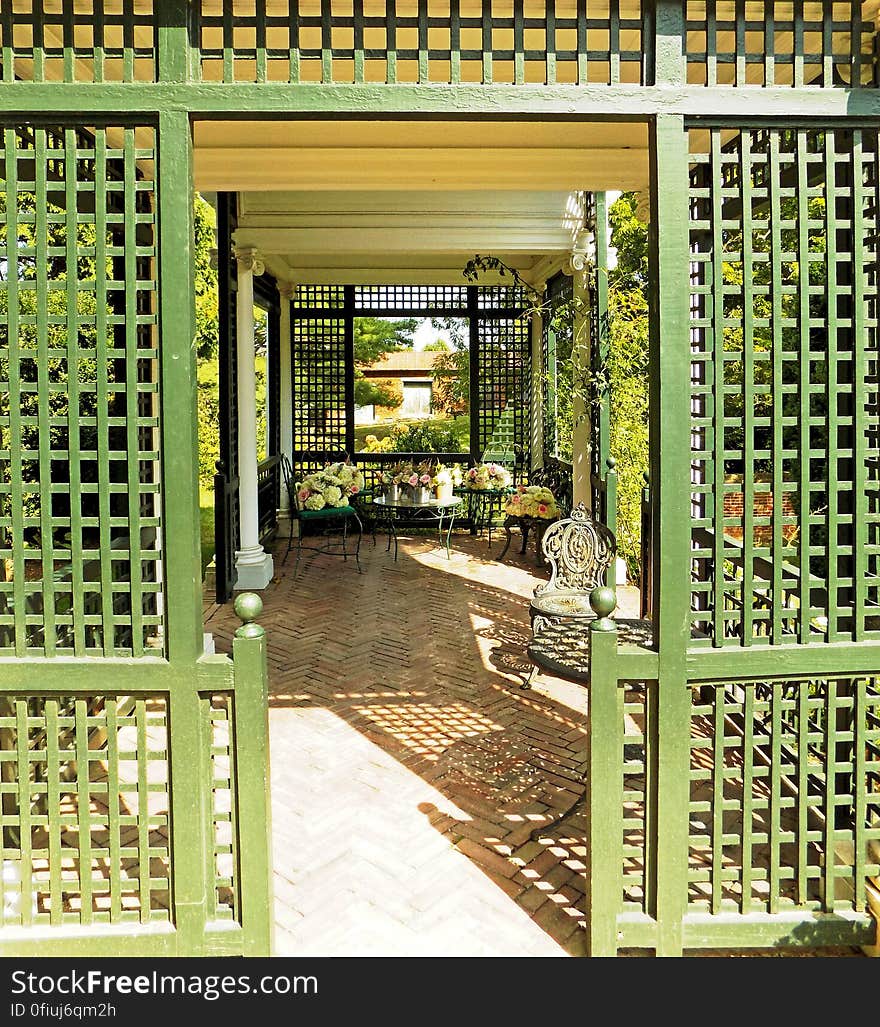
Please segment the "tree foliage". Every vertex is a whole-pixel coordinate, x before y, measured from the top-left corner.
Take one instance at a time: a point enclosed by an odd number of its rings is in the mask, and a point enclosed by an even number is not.
[[[470,386],[470,359],[469,340],[465,325],[459,318],[436,317],[431,319],[433,327],[446,333],[450,340],[451,346],[441,338],[432,346],[438,353],[434,363],[434,378],[431,405],[432,409],[450,416],[457,416],[469,410]]]
[[[216,216],[214,210],[197,192],[194,199],[194,243],[193,252],[196,335],[197,353],[201,360],[216,357],[219,347],[218,284],[218,273],[213,264],[213,251],[216,244]]]
[[[354,319],[355,401],[358,406],[374,405],[395,409],[404,403],[402,386],[397,389],[389,384],[390,379],[367,379],[363,373],[363,368],[371,366],[387,354],[411,348],[413,335],[419,323],[416,318],[394,319],[367,316]]]

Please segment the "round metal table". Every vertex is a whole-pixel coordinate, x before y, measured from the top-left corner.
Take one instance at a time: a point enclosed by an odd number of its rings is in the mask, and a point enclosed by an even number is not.
[[[372,507],[379,525],[387,531],[388,537],[386,552],[390,550],[392,539],[394,543],[394,561],[398,558],[398,538],[397,529],[400,522],[437,522],[440,542],[445,545],[447,557],[451,559],[450,544],[451,533],[457,508],[462,504],[463,500],[460,496],[453,496],[446,500],[433,499],[426,503],[418,503],[403,497],[393,503],[387,500],[386,496],[374,496]],[[448,516],[448,522],[446,526],[444,540],[444,522]]]
[[[592,631],[588,623],[581,619],[567,622],[547,622],[533,637],[527,648],[527,656],[537,668],[553,676],[583,684],[590,684],[590,646]],[[653,638],[653,629],[650,621],[638,619],[615,619],[618,642],[645,647],[651,645]]]

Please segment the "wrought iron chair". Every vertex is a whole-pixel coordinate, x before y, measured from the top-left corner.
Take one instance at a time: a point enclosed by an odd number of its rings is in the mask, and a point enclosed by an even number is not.
[[[346,562],[349,554],[347,543],[349,522],[353,521],[358,527],[357,543],[353,554],[357,565],[358,573],[363,573],[358,559],[363,529],[361,519],[353,506],[331,507],[315,511],[303,508],[299,502],[293,469],[287,456],[283,456],[281,462],[282,472],[289,499],[290,529],[287,548],[281,564],[285,562],[293,546],[294,536],[294,521],[298,522],[296,561],[294,571],[294,578],[298,571],[301,555],[304,549],[326,554],[341,556]],[[324,528],[341,529],[341,542],[327,542],[324,546],[303,545],[304,527],[310,524],[316,524]]]
[[[548,624],[570,619],[592,619],[594,615],[590,601],[590,594],[593,589],[606,583],[605,578],[616,557],[616,539],[609,529],[591,518],[584,504],[580,503],[572,511],[570,517],[557,521],[546,530],[541,543],[544,555],[551,566],[550,580],[535,589],[530,606],[533,633],[537,633]]]

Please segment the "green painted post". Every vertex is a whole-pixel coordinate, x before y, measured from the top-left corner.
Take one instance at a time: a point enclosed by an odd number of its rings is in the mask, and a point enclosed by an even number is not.
[[[647,0],[648,5],[652,10],[649,24],[652,21],[656,36],[653,42],[654,56],[653,80],[656,85],[683,85],[686,80],[685,59],[683,55],[682,41],[684,36],[684,4],[678,0]]]
[[[165,574],[168,615],[167,653],[172,661],[194,663],[203,651],[203,639],[198,478],[197,385],[192,258],[192,144],[189,117],[179,113],[160,114],[157,168],[159,203],[159,273],[161,365],[163,406],[162,417],[165,521]]]
[[[191,35],[194,31],[194,21],[197,5],[190,4],[185,0],[156,0],[157,50],[158,79],[163,82],[185,82],[196,77],[194,73],[194,60],[199,54],[191,45]]]
[[[174,112],[160,114],[157,165],[160,244],[159,249],[160,335],[163,408],[161,421],[164,482],[166,644],[169,662],[178,671],[170,698],[170,793],[173,853],[173,912],[178,935],[178,950],[191,956],[204,950],[208,884],[205,865],[204,807],[210,797],[204,793],[202,774],[196,770],[208,759],[200,727],[201,707],[195,679],[195,664],[203,649],[201,602],[197,454],[196,373],[192,276],[192,159],[190,125],[187,115]]]
[[[243,623],[236,633],[233,643],[233,659],[235,670],[235,731],[239,830],[242,834],[238,847],[244,955],[270,955],[273,947],[273,908],[272,851],[268,714],[268,677],[265,630],[254,622],[264,608],[260,597],[252,593],[241,593],[235,600],[235,611]]]
[[[617,526],[617,494],[618,484],[616,466],[617,462],[615,457],[609,456],[605,462],[605,476],[604,487],[605,499],[604,522],[611,532],[616,536]],[[614,587],[616,578],[612,569],[610,573],[612,580],[608,583]]]
[[[686,653],[689,635],[690,552],[690,519],[688,483],[690,479],[689,392],[685,385],[690,380],[687,180],[688,176],[688,138],[681,117],[658,117],[652,125],[652,213],[650,237],[650,258],[653,276],[651,294],[651,378],[653,386],[650,432],[651,454],[653,567],[653,619],[656,645],[659,651],[659,681],[656,717],[646,741],[652,772],[655,837],[648,840],[654,846],[656,875],[653,915],[658,919],[657,955],[677,955],[682,951],[682,919],[686,906],[688,833],[689,695],[687,686]]]
[[[608,205],[606,192],[594,193],[595,210],[594,236],[595,240],[595,266],[593,270],[593,301],[596,338],[591,341],[591,361],[594,372],[601,372],[608,368],[610,353],[610,337],[608,317],[609,293],[608,260]],[[597,449],[594,465],[600,475],[604,476],[610,454],[610,411],[612,399],[610,385],[596,389],[596,393],[591,399],[599,405],[594,418],[598,437],[591,442]],[[612,525],[606,521],[609,528],[614,531]]]
[[[610,616],[616,605],[616,597],[612,589],[604,587],[593,589],[589,600],[596,615],[590,626],[590,677],[587,746],[587,791],[588,811],[586,865],[586,920],[587,954],[593,956],[616,955],[618,939],[617,918],[622,902],[623,830],[623,696],[618,682],[616,626]]]

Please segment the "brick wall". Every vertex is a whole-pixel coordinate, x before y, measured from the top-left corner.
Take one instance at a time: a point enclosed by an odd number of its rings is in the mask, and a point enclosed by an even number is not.
[[[756,519],[772,519],[774,511],[774,494],[768,490],[754,493],[753,502],[753,514]],[[745,513],[744,494],[741,490],[725,493],[724,502],[724,518],[735,518],[742,522]],[[759,524],[754,527],[754,543],[763,546],[768,546],[772,540],[772,524]],[[783,495],[783,514],[790,516],[796,515],[795,494],[786,491]],[[726,527],[723,532],[730,537],[742,541],[744,534],[742,523]],[[783,536],[786,541],[795,535],[798,529],[797,524],[783,524]],[[741,477],[727,477],[726,483],[741,482]]]

